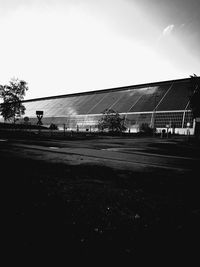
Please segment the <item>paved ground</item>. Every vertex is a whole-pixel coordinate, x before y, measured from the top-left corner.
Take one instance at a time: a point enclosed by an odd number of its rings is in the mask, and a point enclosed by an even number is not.
[[[151,168],[157,168],[169,170],[173,170],[179,172],[186,172],[196,166],[200,156],[200,155],[194,152],[199,150],[190,150],[188,154],[186,149],[181,154],[180,147],[181,149],[180,143],[184,140],[180,139],[166,139],[138,138],[140,139],[132,138],[127,139],[117,138],[101,138],[103,139],[65,141],[45,140],[40,141],[38,140],[10,140],[2,139],[2,142],[6,142],[12,145],[13,152],[19,151],[27,157],[33,157],[45,160],[50,160],[58,162],[74,164],[81,164],[90,163],[101,164],[119,169],[128,169],[140,171],[147,171]],[[166,148],[171,145],[171,149],[165,150],[161,149],[162,145]]]
[[[10,139],[0,138],[0,156],[3,181],[6,185],[6,197],[4,202],[8,203],[7,228],[8,247],[17,250],[18,254],[23,257],[24,253],[31,252],[36,256],[39,252],[49,257],[59,251],[65,257],[83,257],[99,259],[129,258],[134,263],[137,259],[142,259],[146,257],[154,262],[160,254],[164,261],[168,258],[170,262],[175,257],[179,260],[190,251],[193,258],[198,255],[198,249],[195,242],[199,240],[198,234],[200,215],[200,202],[197,171],[200,161],[200,148],[192,142],[182,138],[161,139],[157,138],[114,138],[108,137],[83,140],[56,140]]]

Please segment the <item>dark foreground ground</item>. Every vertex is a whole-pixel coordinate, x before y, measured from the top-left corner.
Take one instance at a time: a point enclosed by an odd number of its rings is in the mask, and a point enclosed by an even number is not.
[[[5,196],[3,201],[6,208],[5,222],[6,226],[3,231],[6,236],[5,246],[10,258],[15,257],[23,259],[28,255],[30,260],[36,259],[42,255],[44,259],[48,260],[52,258],[63,259],[67,263],[69,259],[78,260],[94,260],[94,266],[100,261],[130,260],[132,263],[144,260],[148,262],[160,261],[160,267],[168,260],[173,264],[174,260],[181,261],[187,257],[191,262],[199,257],[200,200],[199,185],[199,165],[192,169],[186,174],[175,174],[166,170],[155,172],[144,173],[127,170],[116,170],[108,167],[88,164],[76,165],[69,165],[58,163],[50,163],[28,158],[23,158],[12,153],[12,149],[4,143],[0,145],[1,181]]]

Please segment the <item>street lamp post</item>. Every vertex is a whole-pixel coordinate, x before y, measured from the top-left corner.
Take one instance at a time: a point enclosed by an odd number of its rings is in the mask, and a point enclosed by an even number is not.
[[[187,122],[187,137],[189,140],[190,132],[190,128],[189,130],[190,126],[190,122]]]
[[[167,131],[167,139],[169,134],[169,129],[170,125],[168,124],[166,125]]]

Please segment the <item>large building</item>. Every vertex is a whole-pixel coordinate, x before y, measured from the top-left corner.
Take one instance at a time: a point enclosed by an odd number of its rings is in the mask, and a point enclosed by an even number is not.
[[[189,129],[191,135],[194,131],[194,122],[190,108],[189,97],[191,85],[190,78],[184,79],[174,80],[129,86],[88,92],[47,97],[28,100],[23,101],[26,111],[24,116],[29,116],[31,124],[37,123],[36,111],[43,111],[43,117],[42,119],[43,125],[49,125],[54,122],[61,130],[64,126],[69,130],[90,131],[94,131],[98,130],[98,121],[105,109],[112,109],[124,116],[128,132],[138,132],[142,124],[146,123],[151,127],[155,127],[158,132],[164,129],[172,130],[180,134],[187,134]]]

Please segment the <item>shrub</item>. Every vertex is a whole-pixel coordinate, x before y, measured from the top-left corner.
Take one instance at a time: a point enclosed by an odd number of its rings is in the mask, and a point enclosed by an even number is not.
[[[58,130],[58,126],[55,124],[51,123],[51,126],[50,124],[49,129],[54,130]]]
[[[152,134],[153,133],[153,129],[150,127],[148,123],[142,123],[140,126],[140,132],[147,134]]]

